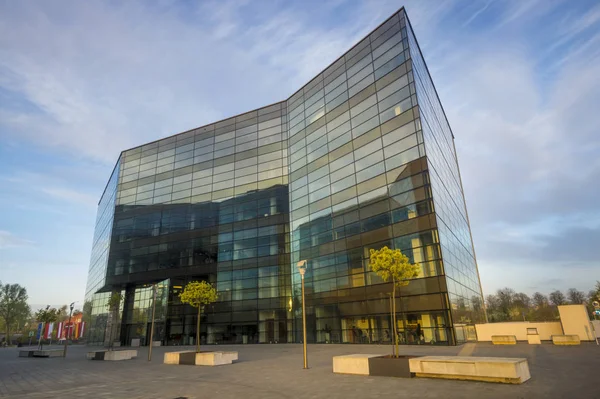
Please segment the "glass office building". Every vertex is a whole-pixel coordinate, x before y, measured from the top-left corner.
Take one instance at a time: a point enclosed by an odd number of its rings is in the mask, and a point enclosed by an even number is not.
[[[288,99],[272,105],[122,152],[99,204],[84,310],[89,322],[88,343],[108,342],[110,333],[125,345],[138,338],[143,345],[149,338],[154,286],[157,294],[154,338],[164,345],[193,345],[196,333],[196,311],[177,298],[188,281],[207,280],[217,288],[220,300],[206,308],[201,321],[201,343],[273,343],[302,342],[300,277],[295,265],[302,260],[307,260],[306,291],[308,343],[391,343],[391,286],[369,270],[369,250],[385,246],[401,249],[419,268],[419,276],[399,291],[397,321],[402,343],[452,345],[472,338],[473,324],[484,320],[483,300],[452,133],[404,9],[400,10]],[[124,298],[117,316],[109,314],[106,303],[112,292],[121,292]]]

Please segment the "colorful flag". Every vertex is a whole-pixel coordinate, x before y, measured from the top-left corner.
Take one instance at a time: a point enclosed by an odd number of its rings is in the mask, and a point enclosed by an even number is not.
[[[63,338],[62,333],[63,335],[63,322],[59,322],[58,324],[57,333],[57,338],[59,339]]]
[[[39,322],[41,323],[38,323],[38,325],[36,339],[39,340],[42,333],[42,329],[43,323]]]
[[[47,324],[47,332],[46,337],[47,339],[51,339],[52,338],[52,334],[54,326],[54,323],[52,322]]]

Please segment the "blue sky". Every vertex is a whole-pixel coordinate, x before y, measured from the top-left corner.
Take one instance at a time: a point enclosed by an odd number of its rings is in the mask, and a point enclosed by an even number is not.
[[[506,285],[528,293],[573,287],[587,291],[600,276],[600,5],[597,1],[349,1],[160,1],[154,2],[4,1],[0,1],[0,281],[25,284],[33,304],[58,304],[83,300],[97,203],[120,151],[134,146],[286,98],[396,10],[405,4],[454,132],[483,287],[486,294]]]

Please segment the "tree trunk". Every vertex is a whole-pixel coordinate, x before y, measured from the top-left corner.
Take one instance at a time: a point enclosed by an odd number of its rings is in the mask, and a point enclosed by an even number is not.
[[[393,338],[393,333],[394,335],[393,328],[391,328],[392,330],[389,335],[390,335],[390,342],[392,346],[392,351],[394,357],[395,355],[395,342]],[[393,303],[392,296],[391,293],[389,298],[390,300],[390,323],[393,324]]]
[[[404,329],[403,331],[404,341],[407,345],[408,343],[407,328],[407,321],[405,309],[403,300],[401,294],[400,289],[399,287],[400,302]]]
[[[43,337],[45,322],[42,322],[42,328],[41,326],[40,336],[38,344],[39,351],[43,349]]]
[[[392,293],[393,309],[393,328],[395,344],[395,350],[394,355],[395,357],[399,357],[399,349],[398,334],[397,330],[396,311],[396,305],[395,296],[396,288],[395,279],[393,279],[393,289]]]
[[[198,306],[197,323],[196,343],[196,353],[199,353],[200,351],[200,325],[201,309],[201,305]]]

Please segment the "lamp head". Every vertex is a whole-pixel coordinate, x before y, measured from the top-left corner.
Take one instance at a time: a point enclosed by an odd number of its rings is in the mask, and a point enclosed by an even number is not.
[[[297,263],[297,267],[299,272],[302,276],[304,276],[307,268],[307,262],[306,260],[302,260]]]

